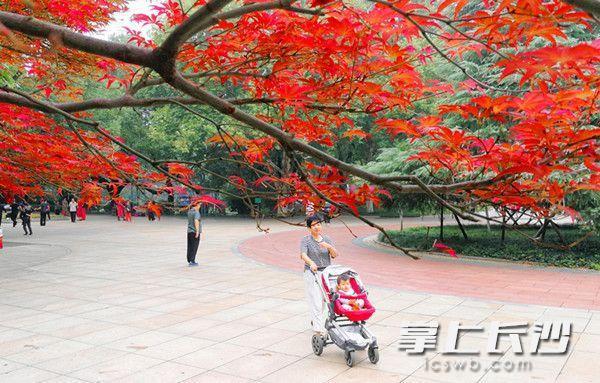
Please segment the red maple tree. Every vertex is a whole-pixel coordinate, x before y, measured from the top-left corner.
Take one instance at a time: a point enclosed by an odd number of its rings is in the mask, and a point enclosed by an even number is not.
[[[566,38],[569,27],[593,28],[600,11],[596,5],[584,0],[422,1],[413,0],[352,2],[313,0],[308,7],[292,0],[199,0],[194,2],[162,1],[146,14],[134,15],[127,43],[107,41],[89,35],[109,23],[111,15],[126,8],[126,1],[47,1],[9,0],[0,14],[0,67],[20,68],[14,84],[0,86],[0,189],[4,196],[42,193],[41,183],[90,193],[90,183],[110,187],[131,183],[162,191],[171,189],[170,179],[199,192],[205,190],[194,175],[202,164],[170,159],[150,158],[132,149],[92,120],[95,109],[176,105],[207,120],[190,105],[207,105],[243,125],[247,135],[232,134],[213,121],[219,133],[211,141],[230,150],[232,162],[255,173],[255,180],[241,179],[238,174],[220,175],[238,190],[238,197],[250,203],[254,196],[274,198],[281,207],[298,201],[319,203],[325,200],[358,216],[357,207],[369,200],[378,203],[387,193],[425,193],[461,218],[472,218],[474,206],[488,204],[523,209],[547,218],[562,212],[576,214],[563,204],[564,196],[581,189],[600,190],[597,113],[600,48],[599,40],[572,43]],[[326,149],[341,138],[366,139],[369,135],[349,117],[356,113],[373,115],[379,131],[411,140],[420,151],[409,159],[427,164],[437,183],[428,184],[411,174],[389,177],[371,173],[334,157]],[[469,95],[462,104],[442,105],[432,114],[398,119],[398,112],[409,114],[420,100],[461,91]],[[466,80],[462,81],[432,81],[422,74],[434,57],[443,58]],[[122,96],[112,99],[85,99],[81,83],[88,78],[123,88]],[[485,137],[473,130],[445,123],[450,115],[459,115],[465,123],[483,124],[492,120],[507,129],[501,137]],[[463,66],[460,58],[473,52],[493,62],[485,78]],[[142,89],[166,85],[180,96],[148,99],[139,95]],[[234,85],[245,97],[232,99],[209,92],[220,85]],[[291,171],[281,172],[268,158],[275,151],[285,153]],[[158,38],[154,41],[139,30],[150,25]],[[360,185],[351,192],[343,186],[352,181]],[[254,105],[263,112],[251,114],[248,104]],[[154,171],[144,172],[139,163],[150,165]]]

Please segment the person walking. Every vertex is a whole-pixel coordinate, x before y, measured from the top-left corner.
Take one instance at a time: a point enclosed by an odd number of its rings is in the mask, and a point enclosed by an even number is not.
[[[27,203],[26,203],[20,207],[20,217],[22,221],[22,225],[24,230],[24,235],[32,235],[31,221],[32,207]],[[29,234],[28,232],[29,229]]]
[[[17,218],[20,212],[20,208],[19,204],[16,203],[16,201],[12,201],[14,202],[9,206],[11,207],[10,218],[11,219],[13,223],[13,226],[14,228],[17,224]]]
[[[73,197],[69,203],[69,211],[72,224],[76,222],[77,207],[78,205],[76,200],[75,199]]]
[[[118,200],[114,202],[115,203],[117,219],[119,221],[121,221],[122,217],[124,220],[124,207],[122,202]]]
[[[325,304],[321,292],[316,280],[319,276],[318,272],[331,264],[331,259],[337,257],[339,254],[330,238],[322,234],[321,219],[318,215],[312,215],[305,220],[310,234],[302,238],[300,247],[301,249],[301,258],[304,263],[304,270],[303,277],[305,284],[306,295],[309,307],[312,328],[315,334],[320,336],[325,337],[326,332],[324,324],[325,314],[324,316]]]
[[[124,206],[124,212],[125,216],[124,220],[127,222],[131,222],[132,220],[132,212],[133,208],[131,202],[132,201],[127,200]]]
[[[46,219],[49,214],[50,210],[50,206],[48,202],[43,198],[42,198],[40,202],[40,226],[45,226],[46,224]]]
[[[189,266],[197,266],[198,264],[195,260],[200,240],[200,236],[202,232],[201,216],[199,211],[201,203],[198,200],[190,205],[189,209],[187,213],[188,222],[187,229],[187,259]]]

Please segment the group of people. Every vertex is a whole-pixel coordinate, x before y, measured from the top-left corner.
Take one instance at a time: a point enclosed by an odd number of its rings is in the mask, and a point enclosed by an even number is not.
[[[132,220],[133,205],[132,205],[131,201],[127,200],[125,201],[115,201],[115,205],[117,220],[120,221],[127,222],[131,222]]]
[[[14,202],[10,204],[3,205],[0,211],[0,224],[1,226],[3,213],[6,213],[6,217],[12,221],[13,227],[17,226],[18,219],[21,219],[22,224],[24,231],[24,235],[32,235],[31,218],[34,211],[40,211],[40,226],[45,226],[47,220],[50,220],[50,214],[51,208],[49,202],[43,198],[42,198],[38,207],[34,209],[27,201]]]
[[[0,214],[0,226],[2,222],[3,214],[6,213],[6,218],[11,220],[13,228],[17,225],[20,218],[24,231],[24,235],[33,235],[31,224],[32,214],[39,211],[40,226],[46,226],[47,222],[51,220],[51,213],[53,210],[51,201],[45,198],[41,198],[38,205],[35,208],[28,200],[24,199],[19,201],[15,200],[9,204],[1,205]],[[78,201],[73,197],[63,197],[61,203],[55,203],[54,213],[57,215],[61,214],[65,216],[70,215],[71,222],[75,222],[78,220],[86,220],[87,216],[87,206],[83,203]]]

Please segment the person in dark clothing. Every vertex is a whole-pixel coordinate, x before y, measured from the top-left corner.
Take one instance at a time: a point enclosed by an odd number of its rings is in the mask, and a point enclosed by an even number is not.
[[[190,206],[187,215],[188,219],[187,236],[187,259],[189,266],[196,266],[198,265],[195,260],[200,241],[200,235],[202,231],[201,218],[199,210],[200,208],[200,203],[196,202]]]
[[[17,218],[20,211],[19,206],[20,205],[15,202],[14,201],[11,205],[11,210],[10,217],[13,222],[13,226],[14,228],[17,224]]]
[[[50,206],[46,200],[42,198],[40,204],[40,226],[45,226],[46,224],[46,218],[49,214],[50,208]]]
[[[28,204],[24,204],[26,205],[21,206],[20,218],[21,218],[24,231],[25,231],[25,235],[32,235],[31,221],[32,207]],[[27,230],[29,230],[29,234],[28,232]]]

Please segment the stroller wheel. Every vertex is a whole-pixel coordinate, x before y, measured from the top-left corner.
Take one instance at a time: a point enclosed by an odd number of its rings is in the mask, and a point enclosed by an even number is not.
[[[376,364],[377,363],[379,359],[379,355],[378,348],[376,347],[369,347],[367,353],[368,353],[368,357],[370,361],[372,364]]]
[[[324,338],[321,336],[316,334],[312,336],[312,348],[315,355],[319,356],[322,354],[324,346]]]
[[[353,367],[354,363],[354,351],[345,351],[344,354],[346,363],[349,367]]]

